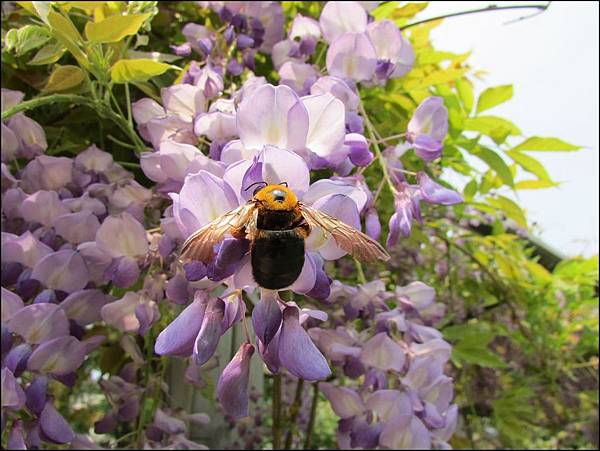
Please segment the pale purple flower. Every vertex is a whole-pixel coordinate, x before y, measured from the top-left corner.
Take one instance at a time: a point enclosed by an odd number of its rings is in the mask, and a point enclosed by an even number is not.
[[[357,392],[349,388],[343,387],[336,387],[329,383],[320,383],[319,388],[331,404],[332,408],[336,414],[343,419],[361,415],[363,414],[366,408],[365,403]]]
[[[29,305],[19,310],[10,320],[8,324],[10,331],[19,335],[27,342],[31,344],[36,344],[59,337],[68,335],[69,331],[69,322],[63,310],[54,304],[46,303]]]
[[[318,71],[315,66],[308,64],[291,61],[287,61],[281,65],[278,72],[280,77],[280,85],[286,85],[293,89],[298,95],[305,95],[309,93],[310,88],[318,78]]]
[[[402,35],[396,24],[388,20],[383,20],[370,23],[367,28],[367,33],[375,49],[377,56],[377,66],[375,74],[378,80],[386,80],[389,78],[395,78],[403,76],[411,70],[414,63],[415,57],[414,52],[411,45]]]
[[[353,80],[357,82],[369,80],[372,78],[375,72],[377,61],[377,57],[375,49],[369,38],[365,33],[347,32],[336,39],[330,46],[327,52],[326,59],[326,65],[329,74],[340,78]]]
[[[57,234],[61,236],[66,240],[74,244],[79,244],[85,242],[94,240],[98,229],[100,227],[100,223],[96,215],[89,211],[80,211],[80,212],[64,214],[54,219],[53,224]]]
[[[19,237],[14,236],[2,242],[2,262],[17,262],[26,267],[33,268],[38,261],[47,255],[52,253],[53,249],[40,241],[28,230]]]
[[[367,16],[366,12],[359,2],[351,1],[330,1],[323,8],[319,21],[322,33],[326,41],[331,45],[334,41],[347,32],[353,32],[360,33],[365,31],[367,27]]]
[[[96,233],[96,241],[100,249],[112,257],[117,258],[125,256],[132,257],[140,257],[145,256],[148,250],[148,242],[145,229],[133,216],[125,212],[118,215],[106,218]]]
[[[306,137],[308,129],[308,115],[304,106],[293,90],[286,86],[263,85],[259,87],[248,97],[244,96],[244,100],[240,103],[236,117],[239,135],[244,148],[258,151],[268,144],[295,151],[304,149],[306,142]]]
[[[113,165],[114,161],[111,154],[100,149],[96,145],[92,144],[92,145],[77,155],[74,161],[75,167],[86,171],[98,173],[105,173]]]
[[[29,358],[27,363],[29,371],[37,371],[46,374],[59,375],[65,375],[74,372],[82,364],[85,357],[85,348],[83,344],[73,336],[63,336],[51,340],[45,341],[36,348]]]
[[[33,269],[31,277],[39,281],[45,286],[50,289],[59,290],[69,293],[79,290],[85,287],[89,281],[89,275],[87,267],[83,258],[78,252],[71,250],[65,249],[47,255],[37,262]]]
[[[356,111],[359,103],[359,97],[351,87],[342,79],[332,76],[325,76],[318,79],[311,87],[310,92],[312,95],[316,95],[328,93],[334,96],[343,102],[346,109],[346,111]]]
[[[448,131],[448,109],[444,106],[442,97],[429,97],[422,101],[415,111],[407,127],[407,139],[415,148],[416,154],[426,161],[431,161],[440,157],[443,149],[443,141]]]
[[[253,345],[249,343],[243,343],[236,354],[222,372],[217,383],[217,397],[223,409],[227,414],[235,419],[243,418],[248,415],[248,385],[250,365],[250,361],[255,349]]]
[[[40,155],[28,163],[22,174],[22,180],[26,191],[33,192],[39,190],[57,190],[65,186],[71,182],[72,176],[73,160],[65,157],[56,157]]]
[[[40,124],[24,115],[23,113],[18,113],[10,118],[7,125],[17,137],[19,142],[19,148],[18,155],[27,158],[31,158],[44,152],[48,146],[45,133]]]
[[[37,223],[50,227],[58,216],[69,213],[68,208],[62,204],[57,193],[54,191],[39,190],[25,198],[21,205],[20,211],[23,218],[27,221]]]

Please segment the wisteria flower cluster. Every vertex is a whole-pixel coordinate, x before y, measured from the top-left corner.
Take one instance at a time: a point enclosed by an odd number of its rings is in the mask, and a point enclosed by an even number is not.
[[[191,59],[178,83],[161,89],[160,101],[147,97],[133,102],[132,114],[139,134],[150,147],[139,155],[140,168],[152,184],[144,186],[110,154],[93,144],[73,157],[51,156],[42,126],[20,112],[2,124],[2,428],[10,424],[8,447],[40,447],[42,442],[92,448],[91,438],[75,433],[53,403],[53,385],[74,386],[80,369],[101,349],[116,345],[128,358],[117,372],[98,381],[110,408],[95,424],[95,434],[113,433],[122,422],[144,426],[137,442],[149,448],[199,449],[188,437],[186,421],[204,425],[208,417],[155,406],[150,420],[142,421],[145,399],[168,391],[140,348],[146,337],[152,337],[150,359],[167,355],[187,360],[186,382],[200,387],[203,370],[216,353],[220,338],[236,324],[243,324],[246,339],[216,381],[216,396],[225,414],[235,420],[249,415],[250,359],[260,358],[272,375],[287,374],[304,381],[321,381],[318,386],[340,418],[337,439],[341,448],[446,448],[458,420],[451,379],[443,373],[452,349],[434,325],[444,314],[444,305],[434,302],[434,290],[419,281],[389,292],[383,280],[362,281],[357,287],[331,278],[334,262],[347,255],[326,232],[316,229],[306,238],[304,265],[298,279],[288,287],[290,298],[257,286],[252,276],[249,240],[227,236],[215,249],[215,258],[207,264],[196,260],[182,265],[178,258],[182,243],[196,230],[251,199],[254,182],[285,183],[303,203],[337,218],[379,240],[382,234],[377,198],[364,172],[379,165],[394,197],[394,212],[389,220],[387,243],[389,250],[410,233],[413,219],[422,222],[420,202],[449,206],[463,201],[459,194],[436,183],[428,173],[404,171],[399,156],[410,147],[426,164],[441,157],[449,115],[440,97],[427,97],[416,110],[405,132],[405,143],[380,153],[376,138],[364,135],[370,125],[361,101],[361,91],[407,74],[415,61],[411,45],[393,22],[369,17],[370,2],[328,2],[318,19],[297,15],[285,33],[282,6],[275,2],[196,2],[218,14],[219,28],[189,22],[182,30],[185,42],[172,44],[174,54]],[[269,55],[278,76],[278,83],[255,73],[257,54]],[[24,93],[2,89],[2,111],[22,102]],[[326,51],[325,74],[315,62],[318,45]]]

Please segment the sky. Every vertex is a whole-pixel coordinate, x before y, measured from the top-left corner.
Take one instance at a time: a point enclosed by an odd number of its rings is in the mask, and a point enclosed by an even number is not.
[[[508,118],[518,126],[526,137],[537,136],[557,137],[585,148],[577,152],[529,152],[543,163],[551,176],[561,186],[540,190],[518,190],[518,202],[526,211],[535,235],[565,256],[598,254],[599,241],[599,57],[599,5],[595,2],[554,2],[542,14],[513,23],[506,23],[536,11],[524,10],[495,11],[449,18],[432,31],[431,37],[437,49],[459,53],[471,50],[470,62],[473,67],[488,72],[483,82],[476,81],[477,93],[490,86],[514,84],[514,97],[509,101],[485,113]],[[449,13],[481,8],[494,4],[500,6],[515,5],[517,2],[444,1],[432,3],[414,19],[420,20]],[[541,5],[546,2],[530,2]]]

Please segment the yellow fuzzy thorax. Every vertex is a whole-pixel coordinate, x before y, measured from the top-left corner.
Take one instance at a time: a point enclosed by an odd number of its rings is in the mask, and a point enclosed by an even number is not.
[[[254,199],[262,203],[262,205],[265,209],[272,210],[280,210],[291,211],[297,206],[298,200],[294,192],[284,185],[267,185],[255,194]],[[283,200],[277,198],[283,196]]]

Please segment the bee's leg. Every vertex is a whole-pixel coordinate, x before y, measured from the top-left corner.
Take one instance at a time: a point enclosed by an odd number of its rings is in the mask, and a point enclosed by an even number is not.
[[[230,229],[231,236],[237,239],[245,239],[246,237],[246,229],[245,225],[240,227]]]
[[[304,238],[307,238],[310,234],[310,228],[308,224],[306,223],[304,223],[296,227],[297,232]]]

